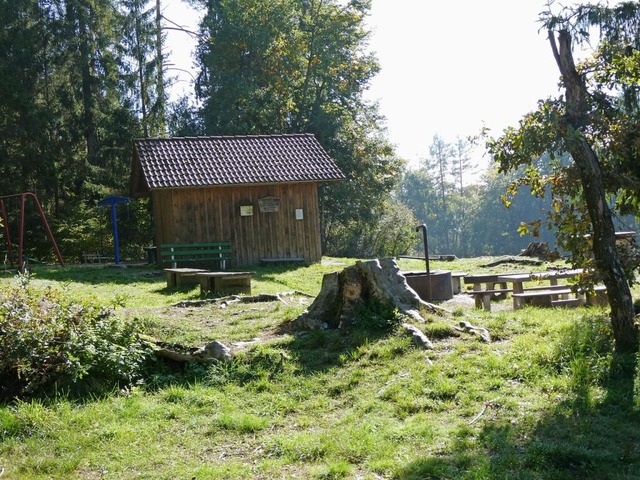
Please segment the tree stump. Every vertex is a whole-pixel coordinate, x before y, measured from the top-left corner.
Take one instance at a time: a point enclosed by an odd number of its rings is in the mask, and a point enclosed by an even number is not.
[[[524,257],[535,257],[541,260],[548,260],[551,256],[551,252],[549,246],[547,242],[532,242],[523,250],[522,250],[519,256]]]
[[[359,306],[373,300],[395,307],[402,313],[417,321],[425,322],[419,310],[423,309],[441,315],[445,310],[424,301],[408,285],[405,278],[401,274],[395,259],[388,258],[365,261],[359,261],[354,265],[346,268],[340,272],[329,273],[324,276],[320,293],[309,308],[293,321],[293,327],[299,329],[342,328],[350,325]]]

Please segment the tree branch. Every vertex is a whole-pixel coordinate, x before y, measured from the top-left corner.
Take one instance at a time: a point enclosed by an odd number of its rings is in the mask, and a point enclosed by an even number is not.
[[[554,34],[553,30],[548,30],[548,37],[555,60],[561,73],[562,73],[562,69],[561,64],[560,57]]]

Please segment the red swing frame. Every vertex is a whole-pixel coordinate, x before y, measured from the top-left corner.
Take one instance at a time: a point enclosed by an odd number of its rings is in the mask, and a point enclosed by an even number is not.
[[[25,192],[17,194],[0,196],[0,213],[2,220],[7,259],[11,262],[11,266],[13,266],[12,251],[13,246],[8,225],[8,218],[5,204],[5,200],[12,198],[20,197],[20,220],[19,231],[18,254],[18,267],[20,271],[24,270],[23,254],[24,240],[24,223],[26,199],[31,198],[38,211],[40,217],[49,239],[53,246],[57,258],[60,265],[64,267],[64,261],[56,243],[40,203],[36,195],[31,192]]]

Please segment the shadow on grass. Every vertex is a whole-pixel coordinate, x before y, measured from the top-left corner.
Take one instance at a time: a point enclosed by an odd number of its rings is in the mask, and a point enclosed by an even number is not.
[[[390,335],[389,331],[381,330],[349,329],[345,331],[337,329],[315,330],[297,335],[288,346],[288,350],[295,357],[302,374],[307,375],[325,371],[343,363],[342,358],[353,358],[356,350],[363,345],[376,343]]]
[[[232,361],[208,363],[159,361],[147,385],[150,390],[161,389],[170,385],[188,387],[194,384],[200,384],[214,387],[230,384],[259,389],[274,382],[284,381],[288,375],[303,378],[313,378],[317,375],[358,360],[363,351],[360,347],[364,345],[373,345],[394,335],[395,330],[391,328],[370,328],[354,327],[342,329],[320,329],[300,332],[292,330],[290,320],[277,325],[267,337],[271,340],[257,342],[246,349],[237,349]],[[336,395],[341,387],[337,386],[332,390]],[[180,346],[175,345],[167,348],[180,350]]]
[[[553,359],[558,369],[569,368],[572,383],[571,396],[558,402],[532,425],[524,418],[505,419],[486,424],[479,432],[471,426],[459,430],[453,443],[446,453],[418,459],[405,466],[393,476],[399,480],[438,479],[557,479],[630,480],[640,478],[640,416],[638,355],[624,355],[611,353],[612,345],[601,336],[593,342],[588,341],[589,336],[600,335],[594,330],[607,327],[601,321],[586,320],[588,328],[580,333],[583,324],[568,332],[558,347],[558,358]],[[592,388],[597,384],[599,389]]]
[[[181,287],[167,287],[166,284],[158,285],[158,288],[151,290],[150,293],[155,294],[166,296],[172,296],[178,293],[186,294],[189,293],[189,295],[182,300],[198,300],[206,298],[216,298],[211,295],[208,296],[202,295],[199,288],[196,290],[194,285],[185,286]]]
[[[142,264],[124,264],[120,265],[106,264],[85,264],[64,267],[47,265],[32,266],[31,273],[35,278],[53,281],[92,284],[111,283],[115,284],[148,283],[163,282],[165,278],[162,266]],[[255,280],[266,280],[286,284],[278,281],[278,275],[300,269],[300,264],[275,264],[273,265],[250,267],[251,271],[256,271]],[[204,265],[197,267],[215,271],[220,269]],[[6,275],[16,275],[17,272],[6,272]],[[230,268],[229,271],[238,271],[244,269]],[[162,290],[157,291],[161,293],[166,293]]]
[[[152,390],[160,389],[170,385],[190,386],[196,383],[213,385],[230,383],[244,385],[251,383],[258,385],[261,381],[273,381],[284,372],[285,358],[287,364],[295,370],[295,375],[308,376],[324,372],[355,358],[354,352],[362,345],[376,342],[389,336],[391,331],[367,331],[360,329],[351,329],[344,331],[332,330],[316,330],[293,336],[290,341],[273,346],[258,345],[258,348],[236,356],[229,362],[216,362],[212,364],[190,362],[182,363],[167,361],[157,362],[155,369],[156,374],[148,386]]]
[[[59,267],[48,267],[36,268],[31,271],[32,279],[45,280],[63,283],[70,282],[92,285],[106,285],[110,284],[123,286],[137,284],[157,285],[157,287],[149,291],[150,294],[157,294],[165,296],[171,296],[178,292],[186,293],[194,289],[193,285],[181,287],[167,287],[165,274],[161,267],[154,265],[126,265],[120,266],[102,265]],[[197,290],[186,299],[197,299],[204,298]]]
[[[31,273],[33,278],[52,281],[81,283],[93,285],[100,284],[112,284],[125,285],[135,283],[156,283],[160,281],[164,281],[164,274],[160,268],[154,265],[123,265],[119,266],[102,264],[103,265],[77,266],[60,267],[54,266],[40,266],[32,268]]]

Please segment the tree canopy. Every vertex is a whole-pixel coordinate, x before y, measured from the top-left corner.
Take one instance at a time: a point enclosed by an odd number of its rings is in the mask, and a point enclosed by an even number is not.
[[[372,2],[366,0],[337,1],[333,0],[285,0],[278,2],[263,0],[210,0],[201,2],[207,11],[200,27],[197,93],[203,105],[201,113],[205,132],[213,135],[229,134],[313,133],[346,175],[346,182],[322,188],[321,196],[324,249],[335,254],[362,254],[355,245],[341,237],[358,236],[360,231],[375,225],[385,209],[387,199],[399,176],[401,165],[387,139],[377,105],[366,101],[363,95],[379,67],[375,57],[367,49],[369,33],[364,23]]]
[[[0,107],[0,190],[4,195],[31,190],[38,195],[56,230],[61,231],[73,224],[77,235],[87,219],[85,215],[95,207],[95,202],[106,195],[127,192],[132,137],[162,131],[163,85],[158,72],[155,3],[147,0],[17,0],[0,2]],[[84,248],[98,248],[90,243],[105,236],[99,229],[91,240],[80,234],[65,244],[66,255],[75,255]],[[102,216],[101,208],[93,213]]]
[[[638,351],[638,336],[633,317],[633,307],[628,282],[632,280],[637,261],[623,263],[615,241],[614,216],[624,213],[639,213],[639,143],[640,122],[638,96],[640,73],[640,5],[636,2],[624,2],[612,8],[592,5],[564,8],[559,13],[545,12],[542,16],[543,25],[548,31],[551,51],[562,76],[563,95],[540,102],[537,110],[526,115],[517,128],[509,128],[499,139],[489,139],[487,146],[503,172],[526,165],[525,174],[510,191],[515,192],[518,184],[528,184],[534,194],[542,195],[548,188],[554,198],[550,221],[559,227],[559,238],[562,246],[573,252],[575,263],[592,270],[607,286],[612,313],[612,320],[617,351]],[[597,43],[591,55],[577,64],[572,49],[577,45],[584,45],[595,32]],[[541,173],[534,162],[544,154],[549,155],[551,171]],[[574,161],[565,165],[560,160],[568,153]]]

